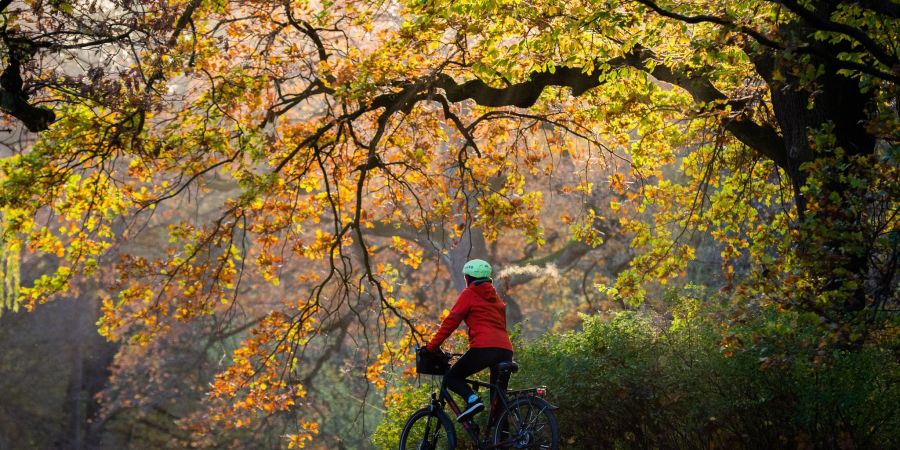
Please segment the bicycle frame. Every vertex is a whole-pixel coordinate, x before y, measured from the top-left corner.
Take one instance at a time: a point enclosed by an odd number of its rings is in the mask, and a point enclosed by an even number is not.
[[[488,421],[488,434],[496,425],[497,413],[508,408],[509,402],[505,392],[496,384],[487,383],[476,380],[467,379],[464,380],[475,388],[482,387],[488,388],[491,392],[490,411]],[[466,432],[471,440],[480,449],[491,449],[500,447],[510,443],[504,442],[493,444],[483,445],[478,425],[471,420],[467,420],[459,423]],[[447,404],[457,417],[460,413],[461,409],[442,382],[440,389],[440,393],[439,398],[433,398],[432,406],[443,409],[443,404]]]

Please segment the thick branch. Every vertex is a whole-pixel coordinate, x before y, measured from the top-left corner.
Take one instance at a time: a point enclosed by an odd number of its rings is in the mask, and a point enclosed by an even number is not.
[[[448,100],[456,103],[470,98],[480,105],[493,107],[512,106],[526,108],[531,106],[536,102],[544,88],[550,86],[571,87],[573,95],[577,96],[590,89],[599,86],[600,68],[587,73],[576,67],[556,67],[553,73],[545,72],[534,73],[529,80],[499,88],[491,87],[481,80],[475,79],[459,84],[446,74],[439,74],[435,85],[446,92]],[[659,64],[651,68],[644,63],[654,55],[649,50],[637,48],[626,56],[605,61],[597,61],[594,67],[626,65],[642,70],[659,80],[678,86],[686,90],[696,101],[714,105],[720,108],[730,105],[738,110],[744,106],[742,102],[731,101],[707,79],[695,74],[687,74]],[[772,126],[759,124],[745,118],[733,120],[725,124],[725,129],[730,132],[739,140],[782,167],[786,167],[787,160],[783,141]]]
[[[458,102],[469,98],[475,100],[479,105],[492,107],[509,106],[528,108],[534,105],[538,99],[544,87],[549,86],[566,86],[572,89],[573,95],[577,96],[590,89],[599,86],[598,70],[586,75],[581,68],[556,67],[554,73],[542,72],[534,73],[528,81],[507,86],[503,88],[494,88],[477,79],[457,85],[449,75],[441,74],[437,85],[446,91],[448,100],[452,102]]]
[[[47,49],[55,51],[64,50],[84,49],[122,41],[129,38],[137,29],[130,29],[119,34],[102,37],[84,33],[70,32],[65,34],[78,37],[83,36],[93,38],[93,40],[81,41],[76,40],[72,43],[64,44],[62,39],[56,41],[46,40],[46,36],[50,36],[54,33],[45,34],[43,38],[45,40],[10,36],[4,39],[9,43],[25,46],[33,50],[42,49]]]
[[[649,60],[648,56],[652,56],[651,52],[637,50],[641,53],[633,53],[626,56],[626,63],[631,66],[647,72],[657,79],[680,87],[686,90],[696,101],[723,107],[730,104],[736,111],[743,108],[743,102],[731,101],[706,78],[701,76],[674,71],[668,67],[660,64],[649,70],[644,61]],[[758,124],[747,118],[739,118],[726,123],[724,128],[740,141],[774,162],[780,167],[787,168],[788,162],[784,141],[774,128],[768,125]]]
[[[291,7],[289,2],[285,2],[285,10],[288,21],[293,27],[310,38],[313,42],[317,50],[320,61],[325,61],[328,59],[329,55],[325,48],[323,43],[316,29],[310,25],[307,21],[297,21],[294,17],[292,13]]]
[[[810,25],[816,29],[844,34],[860,43],[873,57],[893,70],[897,71],[898,60],[895,56],[890,54],[877,43],[861,30],[845,24],[835,22],[821,16],[812,11],[807,9],[794,0],[777,0],[777,2],[783,5]]]
[[[55,114],[47,108],[35,107],[27,102],[27,97],[23,89],[23,83],[20,64],[15,48],[8,45],[8,65],[0,76],[0,110],[15,117],[23,122],[29,131],[36,132],[46,130],[51,123],[55,121]]]
[[[10,92],[4,90],[0,90],[0,108],[4,112],[22,121],[29,131],[34,132],[38,132],[46,130],[56,119],[54,112],[49,109],[40,107],[36,107],[27,103],[23,96]]]

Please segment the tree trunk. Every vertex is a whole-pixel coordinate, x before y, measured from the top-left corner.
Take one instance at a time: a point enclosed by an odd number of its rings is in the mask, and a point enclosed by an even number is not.
[[[486,242],[482,230],[478,229],[473,229],[467,226],[457,244],[449,252],[449,257],[445,262],[457,292],[461,292],[466,286],[465,279],[462,270],[466,262],[472,259],[489,259]]]
[[[67,430],[62,438],[58,440],[62,448],[76,450],[91,449],[100,447],[104,427],[102,421],[96,426],[91,425],[99,410],[99,405],[95,397],[106,385],[109,375],[109,369],[116,351],[116,346],[106,341],[97,333],[93,323],[98,315],[99,304],[94,295],[94,291],[89,289],[86,293],[75,299],[67,300],[72,311],[70,337],[72,344],[72,364],[63,409],[67,416]]]
[[[873,154],[876,140],[866,129],[867,109],[873,100],[872,92],[861,92],[857,80],[837,74],[837,68],[820,61],[824,73],[813,82],[804,80],[793,74],[801,69],[796,61],[774,52],[767,52],[753,57],[754,65],[770,87],[773,110],[784,140],[786,160],[786,171],[791,180],[798,217],[796,226],[799,230],[798,250],[811,275],[826,279],[819,292],[826,293],[843,289],[851,282],[858,286],[843,305],[831,305],[841,311],[850,312],[862,310],[866,304],[863,282],[870,269],[863,245],[852,241],[852,236],[860,236],[864,225],[846,206],[862,193],[849,186],[848,175],[854,164],[835,163],[840,156],[838,148],[848,157]],[[817,167],[819,177],[826,176],[814,199],[806,197],[804,190],[810,175],[809,163]],[[810,33],[800,23],[784,26],[782,34]],[[829,134],[834,142],[819,138],[820,146],[814,139]],[[837,52],[839,48],[823,48],[823,51]]]

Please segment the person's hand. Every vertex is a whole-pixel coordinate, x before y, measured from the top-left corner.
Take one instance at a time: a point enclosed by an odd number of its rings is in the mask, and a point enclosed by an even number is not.
[[[424,355],[425,354],[433,353],[428,349],[427,345],[423,345],[423,346],[417,348],[416,352]]]

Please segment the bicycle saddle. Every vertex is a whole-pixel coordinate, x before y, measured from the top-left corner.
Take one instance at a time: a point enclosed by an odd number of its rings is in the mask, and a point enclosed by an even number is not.
[[[517,372],[519,367],[517,363],[513,361],[504,361],[499,363],[495,366],[497,370],[502,372],[507,371],[511,373]]]

